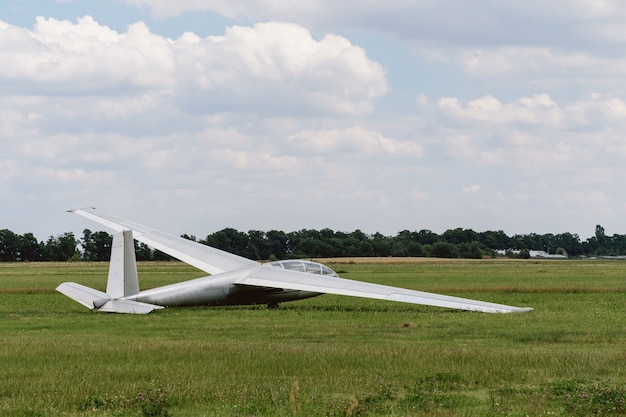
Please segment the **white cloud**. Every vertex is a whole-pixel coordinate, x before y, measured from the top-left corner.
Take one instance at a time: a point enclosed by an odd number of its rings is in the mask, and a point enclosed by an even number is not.
[[[586,98],[560,106],[547,94],[537,94],[530,97],[523,97],[504,103],[492,96],[486,96],[473,100],[462,102],[458,97],[445,97],[437,100],[437,108],[441,116],[451,123],[462,125],[479,125],[484,126],[507,125],[522,125],[556,129],[566,129],[603,123],[620,124],[626,121],[626,103],[619,98],[597,94],[593,94]]]
[[[590,192],[584,192],[573,190],[570,192],[565,194],[560,198],[563,204],[567,205],[584,206],[590,205],[598,208],[610,206],[613,199],[601,190],[597,190]]]
[[[276,20],[288,20],[312,27],[359,27],[366,30],[387,31],[413,37],[429,36],[449,41],[453,39],[458,43],[474,43],[478,41],[499,42],[486,34],[500,33],[501,43],[526,39],[533,42],[550,40],[557,43],[569,39],[594,38],[616,42],[624,42],[624,32],[619,30],[626,14],[626,5],[618,0],[557,0],[549,2],[538,0],[530,0],[522,3],[481,0],[469,3],[455,0],[392,0],[384,2],[371,2],[316,0],[293,3],[278,2],[274,0],[229,1],[219,0],[184,0],[173,2],[166,0],[121,0],[140,8],[147,8],[155,15],[161,18],[176,16],[186,12],[208,11],[236,19],[246,18],[253,21]]]
[[[622,52],[626,39],[623,23],[626,18],[626,3],[616,0],[579,1],[559,0],[549,2],[532,0],[521,3],[510,2],[441,0],[368,2],[313,0],[288,4],[271,0],[260,0],[227,2],[222,0],[191,0],[176,2],[161,0],[121,0],[136,7],[150,9],[155,15],[165,18],[192,11],[215,13],[237,20],[258,21],[289,21],[318,32],[355,30],[372,34],[388,33],[391,41],[405,40],[413,45],[413,51],[425,59],[446,65],[458,65],[471,77],[504,79],[508,77],[517,77],[519,82],[550,88],[563,88],[570,83],[576,83],[581,89],[588,85],[605,86],[609,83],[625,83],[626,63]]]
[[[410,42],[421,57],[446,65],[457,65],[472,77],[505,79],[509,77],[518,77],[517,83],[527,83],[548,88],[565,88],[568,83],[574,82],[582,88],[591,84],[596,86],[625,81],[626,63],[622,52],[626,39],[623,23],[626,16],[626,3],[617,0],[575,1],[569,0],[512,2],[440,0],[369,2],[314,0],[292,3],[278,2],[274,0],[229,1],[219,0],[186,0],[173,2],[165,0],[120,0],[141,9],[150,10],[154,15],[164,19],[190,12],[214,13],[233,19],[237,22],[282,21],[293,23],[317,33],[355,31],[375,34],[386,33],[394,43],[400,39]]]
[[[619,98],[597,94],[573,102],[559,103],[545,94],[503,102],[491,96],[465,101],[452,97],[443,98],[435,102],[424,97],[420,98],[422,114],[427,115],[425,132],[436,132],[437,140],[433,139],[434,146],[425,147],[426,160],[435,150],[443,151],[448,158],[466,170],[490,171],[496,169],[502,172],[491,176],[490,181],[501,182],[507,179],[512,184],[518,181],[547,181],[557,187],[576,188],[581,186],[594,188],[612,186],[619,176],[615,174],[617,160],[626,156],[626,146],[621,133],[624,129],[626,104]]]
[[[39,117],[37,113],[32,111],[32,106],[36,105],[39,100],[29,100],[22,97],[17,97],[11,96],[6,98],[0,97],[0,137],[10,138],[19,133],[23,133],[24,129],[36,122]]]
[[[407,157],[423,157],[423,148],[417,143],[388,138],[378,132],[370,131],[360,127],[347,128],[327,130],[316,130],[300,131],[293,134],[287,139],[289,143],[308,152],[312,151],[316,154],[338,154],[373,156],[379,156],[383,154]]]
[[[134,89],[144,92],[142,98],[134,97],[126,102],[127,111],[135,112],[144,110],[165,94],[172,97],[185,108],[205,112],[255,108],[255,113],[266,108],[288,113],[305,109],[325,112],[355,114],[372,111],[372,100],[387,93],[388,89],[384,70],[379,64],[368,59],[363,49],[338,36],[327,35],[318,41],[305,29],[295,24],[268,22],[249,27],[236,26],[227,29],[223,36],[213,36],[202,39],[188,33],[175,41],[154,34],[141,22],[130,25],[125,33],[118,33],[87,16],[74,23],[53,19],[38,18],[32,31],[4,24],[0,30],[1,60],[13,64],[0,67],[0,78],[10,83],[28,83],[27,91],[44,95],[84,94],[123,95]],[[119,116],[122,109],[99,103],[108,114]]]
[[[201,40],[186,36],[178,40],[175,46],[176,53],[180,62],[181,82],[184,86],[185,100],[190,96],[199,101],[208,100],[214,105],[231,108],[234,101],[238,107],[256,106],[258,110],[267,109],[284,112],[312,109],[341,113],[355,114],[372,111],[372,100],[387,93],[388,89],[383,68],[366,57],[364,50],[351,44],[347,39],[328,34],[319,41],[314,40],[307,30],[295,24],[273,22],[257,24],[253,27],[230,27],[223,36],[211,37]],[[205,96],[212,94],[219,95],[219,104]]]
[[[14,176],[18,171],[18,166],[17,161],[4,159],[0,159],[0,181],[6,180]]]
[[[78,19],[76,23],[39,17],[32,31],[4,24],[0,33],[1,59],[14,64],[0,67],[0,78],[20,85],[26,81],[36,92],[62,94],[70,89],[75,94],[81,90],[85,93],[91,93],[111,88],[166,88],[172,84],[174,64],[169,48],[169,40],[150,33],[144,23],[132,24],[125,33],[120,34],[86,16]]]
[[[279,2],[275,1],[255,0],[245,2],[218,0],[182,0],[174,2],[166,0],[121,0],[126,3],[131,4],[137,7],[150,9],[154,15],[160,18],[164,18],[176,16],[185,12],[196,11],[213,11],[225,16],[233,18],[244,17],[249,17],[256,20],[276,19],[281,20],[285,19],[296,14],[318,14],[324,7],[331,6],[322,1],[308,1],[297,4]]]
[[[469,49],[438,51],[437,59],[446,59],[452,62],[458,61],[463,69],[473,77],[484,78],[495,78],[517,77],[522,81],[552,88],[559,87],[567,83],[592,83],[596,85],[605,85],[610,81],[624,80],[624,75],[626,68],[626,59],[621,55],[604,55],[593,49],[582,52],[574,50],[560,50],[554,47],[516,46],[505,46],[501,47],[486,47]]]
[[[295,3],[255,0],[249,2],[128,0],[146,22],[136,22],[121,12],[100,15],[80,1],[72,6],[94,16],[70,21],[41,17],[31,29],[0,22],[0,110],[0,187],[7,199],[2,218],[25,224],[21,231],[38,222],[55,234],[77,220],[49,221],[40,212],[60,211],[77,204],[92,204],[173,232],[202,234],[224,227],[291,230],[306,227],[325,227],[394,233],[399,230],[428,228],[442,233],[448,226],[511,232],[583,232],[608,218],[623,223],[625,206],[620,195],[625,154],[626,102],[623,22],[626,5],[615,1],[496,2],[483,0],[474,3],[446,0],[371,2],[331,2],[320,0]],[[219,26],[228,19],[214,19],[213,11],[233,18],[230,27]],[[207,17],[202,36],[189,32]],[[156,22],[146,13],[179,17]],[[113,11],[129,10],[112,1]],[[46,209],[32,208],[44,200]]]
[[[480,191],[481,187],[481,186],[477,184],[473,184],[473,185],[463,187],[463,192],[467,194],[476,194]]]

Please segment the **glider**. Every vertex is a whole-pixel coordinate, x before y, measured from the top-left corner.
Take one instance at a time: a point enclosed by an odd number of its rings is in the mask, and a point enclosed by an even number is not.
[[[331,269],[320,263],[301,260],[289,260],[265,263],[261,263],[177,236],[171,235],[143,225],[99,212],[92,208],[68,210],[114,230],[106,293],[77,283],[67,282],[60,284],[56,290],[90,309],[107,312],[144,314],[163,307],[262,304],[274,307],[283,302],[309,298],[325,293],[385,300],[491,313],[528,312],[533,308],[522,308],[363,282],[341,278]],[[136,264],[134,240],[139,241],[210,274],[205,277],[140,291]]]

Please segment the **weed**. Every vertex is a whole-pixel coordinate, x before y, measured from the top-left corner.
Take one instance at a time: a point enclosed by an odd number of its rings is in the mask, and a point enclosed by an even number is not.
[[[169,413],[167,409],[168,405],[168,390],[161,387],[151,387],[146,390],[139,392],[136,397],[134,402],[135,406],[139,409],[143,417],[168,417]]]
[[[81,406],[80,409],[83,411],[85,411],[101,409],[105,408],[105,400],[101,397],[96,395],[92,395],[87,398]]]
[[[17,417],[42,417],[45,415],[41,412],[35,411],[31,409],[27,409],[23,410],[16,410],[12,412],[12,416]]]
[[[626,389],[599,383],[590,384],[573,384],[562,389],[562,395],[564,395],[564,403],[566,407],[573,415],[584,416],[592,415],[601,416],[622,415],[626,414]]]
[[[421,379],[414,385],[406,388],[406,394],[403,401],[408,408],[414,410],[422,410],[434,408],[453,408],[462,406],[465,401],[466,397],[458,392],[464,388],[463,379],[460,375],[448,373],[439,373]]]
[[[348,405],[342,404],[337,405],[334,403],[328,404],[326,408],[326,416],[331,417],[345,417],[368,415],[372,413],[377,414],[382,414],[386,408],[386,404],[396,398],[396,390],[391,384],[379,381],[375,389],[361,397],[352,394],[348,399]]]
[[[292,409],[292,412],[297,412],[300,407],[300,405],[298,402],[298,394],[300,390],[298,380],[295,380],[292,385],[291,388],[289,395],[289,401],[291,405]]]
[[[167,408],[169,404],[168,397],[168,390],[160,387],[155,387],[153,383],[151,386],[138,392],[132,396],[111,395],[107,393],[103,394],[92,394],[87,397],[80,406],[79,410],[84,413],[97,412],[111,412],[124,414],[130,412],[134,413],[139,412],[142,417],[167,417],[170,415]]]
[[[97,392],[86,397],[85,399],[79,407],[79,411],[86,412],[102,411],[121,410],[127,408],[128,398],[122,397],[124,396],[111,395],[107,393],[101,394]]]
[[[351,395],[349,399],[348,409],[347,407],[345,414],[346,417],[350,417],[356,412],[358,412],[359,403],[357,399],[354,395]]]

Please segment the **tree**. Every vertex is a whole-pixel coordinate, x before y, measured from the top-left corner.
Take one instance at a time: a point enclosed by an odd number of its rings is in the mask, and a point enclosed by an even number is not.
[[[226,228],[207,236],[206,240],[199,242],[231,253],[243,256],[249,255],[248,250],[248,236],[244,233],[240,232],[233,228]]]
[[[316,258],[321,257],[340,256],[334,247],[329,243],[325,241],[318,239],[304,239],[297,245],[296,250],[298,254],[302,257]]]
[[[374,252],[373,246],[369,237],[364,233],[358,229],[353,232],[346,235],[341,246],[343,250],[343,256],[373,256]]]
[[[469,243],[462,243],[458,245],[458,252],[460,257],[470,259],[482,259],[483,254],[480,245],[477,241]]]
[[[457,256],[456,249],[454,245],[450,243],[446,242],[437,242],[432,245],[431,253],[433,257],[444,258],[453,258]]]
[[[431,231],[426,229],[423,229],[418,232],[416,237],[418,242],[423,245],[431,245],[440,240],[440,236],[435,233]]]
[[[50,236],[43,249],[43,260],[50,261],[67,261],[80,255],[76,246],[78,242],[75,238],[73,232],[67,232],[56,237]]]
[[[272,256],[277,259],[282,259],[286,258],[287,254],[291,249],[289,246],[289,239],[286,233],[281,231],[271,230],[266,233],[268,256],[269,260]]]
[[[599,255],[613,255],[612,247],[611,243],[612,243],[610,238],[606,236],[604,227],[600,225],[595,225],[595,231],[594,242],[595,249],[594,254]]]
[[[497,231],[488,231],[479,233],[479,242],[485,247],[494,250],[502,249],[506,250],[512,248],[512,244],[509,237],[501,230]]]
[[[555,236],[556,246],[561,248],[570,256],[577,256],[581,255],[583,250],[581,242],[579,236],[576,234],[567,233],[563,233]]]
[[[327,228],[319,230],[305,229],[287,233],[275,230],[267,232],[256,230],[243,233],[231,228],[227,228],[214,233],[199,241],[193,235],[182,235],[181,237],[211,246],[252,259],[264,260],[303,257],[365,256],[421,256],[478,258],[495,249],[518,249],[523,251],[518,257],[528,256],[528,250],[544,250],[550,253],[566,253],[570,256],[593,255],[626,255],[626,235],[607,236],[603,227],[596,224],[595,235],[582,242],[577,234],[567,233],[542,235],[533,233],[508,237],[502,230],[477,233],[470,229],[449,229],[441,236],[426,229],[417,232],[404,230],[391,237],[376,233],[370,236],[357,229],[352,233],[336,232]],[[105,232],[92,232],[88,229],[84,229],[82,239],[78,242],[70,232],[39,242],[31,232],[20,236],[4,228],[0,233],[0,261],[65,261],[78,258],[81,254],[75,246],[80,243],[83,249],[82,260],[107,261],[110,257],[112,236]],[[171,256],[153,249],[142,243],[135,242],[136,260],[172,260]]]
[[[0,230],[0,261],[5,262],[15,262],[19,260],[19,237],[13,232],[7,229],[2,229],[4,230]]]
[[[452,244],[469,243],[478,240],[478,234],[472,230],[468,229],[457,228],[447,230],[443,233],[442,238],[447,242]]]
[[[615,255],[622,255],[626,254],[626,235],[620,235],[614,234],[611,239],[611,244],[612,250]]]
[[[391,239],[390,250],[390,255],[396,257],[405,257],[410,256],[408,248],[413,241],[414,237],[412,233],[408,230],[404,230],[397,233],[395,237]]]
[[[136,260],[139,261],[149,261],[153,260],[153,251],[147,244],[140,242],[135,241],[135,248]]]
[[[601,246],[605,244],[606,243],[606,239],[605,230],[601,225],[596,225],[595,230],[595,236]]]
[[[151,259],[149,260],[156,261],[170,261],[174,259],[173,257],[159,250],[153,250],[151,254]]]
[[[247,234],[248,239],[247,246],[247,253],[246,257],[257,260],[264,260],[269,259],[270,254],[269,251],[266,237],[264,232],[256,230],[250,230]]]
[[[391,246],[391,239],[377,232],[372,236],[371,243],[373,251],[373,256],[384,257],[390,256]]]
[[[112,236],[106,232],[102,231],[93,233],[88,229],[84,229],[83,234],[83,239],[80,241],[83,248],[83,259],[89,261],[106,261],[110,260],[112,244]]]
[[[19,240],[19,261],[38,261],[42,260],[43,254],[43,244],[37,241],[36,237],[31,233],[25,233]]]

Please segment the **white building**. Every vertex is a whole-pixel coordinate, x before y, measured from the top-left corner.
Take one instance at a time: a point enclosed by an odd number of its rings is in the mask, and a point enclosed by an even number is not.
[[[567,255],[554,254],[550,254],[544,251],[529,250],[529,252],[530,258],[547,259],[568,259]]]

